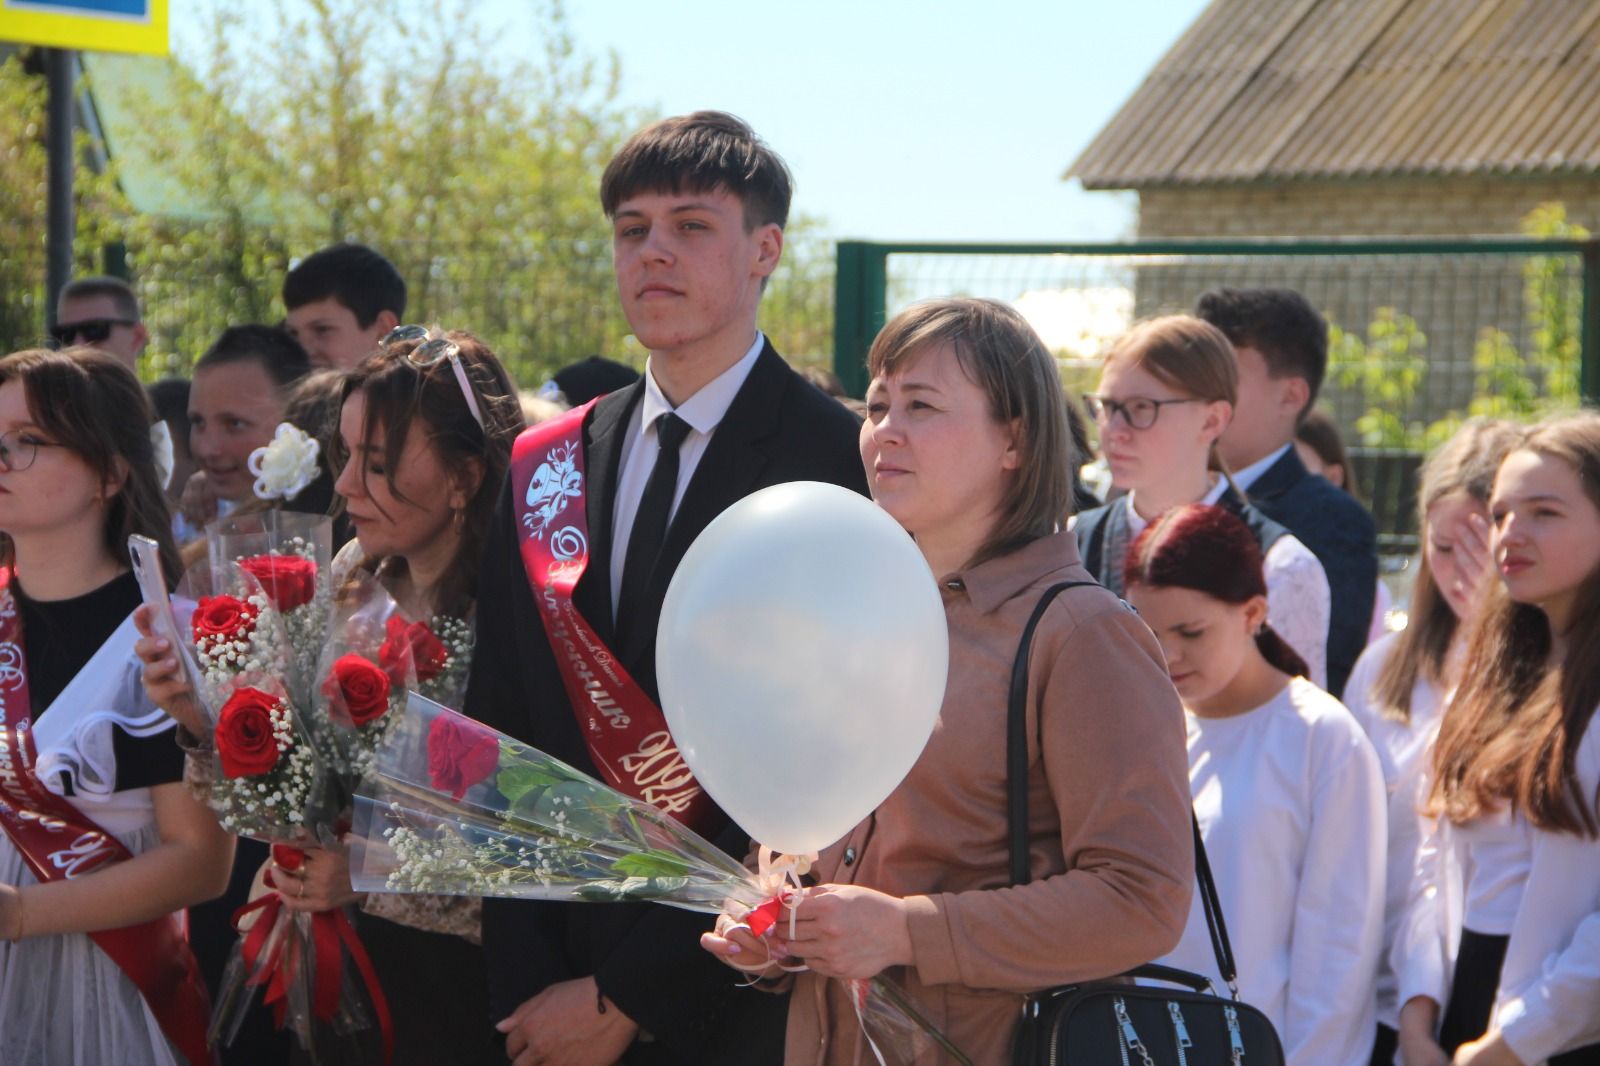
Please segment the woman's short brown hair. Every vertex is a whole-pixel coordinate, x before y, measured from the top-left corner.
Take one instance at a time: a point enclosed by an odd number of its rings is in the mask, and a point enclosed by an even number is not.
[[[998,521],[967,566],[1000,556],[1061,528],[1071,514],[1072,474],[1075,461],[1057,364],[1035,331],[1015,309],[996,300],[951,297],[919,303],[901,312],[880,331],[868,355],[868,370],[874,379],[898,373],[929,352],[949,345],[965,375],[986,393],[992,418],[1012,427],[1021,465],[1009,476]]]

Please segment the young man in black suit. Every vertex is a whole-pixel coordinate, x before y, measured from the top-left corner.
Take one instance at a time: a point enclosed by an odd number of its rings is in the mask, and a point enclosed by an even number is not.
[[[1301,293],[1287,289],[1221,289],[1201,295],[1194,313],[1226,333],[1238,358],[1239,392],[1233,420],[1219,441],[1220,453],[1252,504],[1303,542],[1322,563],[1329,581],[1332,605],[1327,652],[1328,690],[1338,697],[1365,643],[1373,612],[1377,577],[1376,533],[1373,518],[1354,497],[1306,470],[1293,446],[1296,427],[1315,402],[1326,368],[1328,345],[1327,324]]]
[[[587,565],[571,592],[570,604],[652,703],[656,702],[655,637],[663,598],[676,566],[699,532],[725,508],[762,487],[794,480],[822,480],[867,493],[857,445],[858,419],[791,371],[755,325],[761,292],[781,256],[791,180],[784,163],[741,121],[723,113],[702,112],[659,122],[636,135],[610,163],[602,180],[601,203],[613,226],[614,265],[621,304],[637,339],[650,351],[645,378],[570,417],[565,442],[583,455],[584,496],[569,503],[586,518]],[[712,919],[660,905],[488,901],[483,911],[492,1005],[512,1062],[581,1066],[779,1062],[786,1000],[749,989],[698,945]],[[548,528],[552,546],[569,516],[548,472],[517,461],[484,551],[477,611],[478,638],[465,712],[593,774],[602,766],[638,766],[636,757],[610,761],[596,738],[612,723],[574,699],[570,641],[558,662],[546,632],[550,598],[535,599],[522,553]],[[743,855],[749,839],[701,794],[695,826],[736,855]],[[554,437],[526,437],[536,462]]]

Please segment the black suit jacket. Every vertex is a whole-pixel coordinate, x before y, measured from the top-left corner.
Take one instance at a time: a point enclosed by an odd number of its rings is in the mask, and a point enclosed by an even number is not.
[[[1293,446],[1246,490],[1251,504],[1298,537],[1322,563],[1330,585],[1331,611],[1327,656],[1329,691],[1339,697],[1356,660],[1365,646],[1374,607],[1377,576],[1376,526],[1371,515],[1356,499],[1324,478],[1309,473]]]
[[[740,978],[698,947],[699,934],[712,926],[710,917],[659,905],[563,903],[487,900],[484,909],[484,942],[489,969],[491,1008],[497,1020],[552,983],[593,975],[603,993],[657,1041],[634,1046],[629,1063],[748,1063],[781,1061],[786,999],[740,987]],[[654,643],[662,602],[675,568],[698,533],[728,506],[762,487],[797,480],[827,481],[867,493],[855,416],[793,372],[768,343],[708,444],[673,517],[633,640],[615,648],[609,577],[615,493],[630,415],[644,393],[643,381],[600,400],[584,425],[590,560],[573,602],[643,688],[658,700]],[[513,494],[526,488],[508,484],[483,553],[476,613],[477,643],[465,701],[466,713],[598,777],[563,686],[519,554]],[[719,811],[707,835],[738,858],[747,853],[749,839]]]

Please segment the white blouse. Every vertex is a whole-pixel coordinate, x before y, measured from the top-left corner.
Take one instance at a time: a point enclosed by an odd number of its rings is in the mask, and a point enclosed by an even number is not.
[[[1241,998],[1263,1011],[1280,1033],[1289,1066],[1367,1066],[1375,1033],[1373,988],[1383,933],[1385,802],[1382,768],[1370,742],[1343,704],[1308,681],[1296,677],[1279,695],[1253,711],[1220,720],[1187,714],[1191,791],[1237,963]],[[1220,979],[1197,893],[1181,942],[1162,962]]]
[[[1600,839],[1535,830],[1530,867],[1502,970],[1494,1022],[1521,1061],[1531,1064],[1563,1051],[1600,1043]],[[1575,762],[1580,794],[1593,810],[1600,778],[1600,715],[1597,711],[1579,744]]]
[[[1343,695],[1347,706],[1374,745],[1382,767],[1388,802],[1384,946],[1377,979],[1377,1021],[1398,1029],[1398,983],[1389,957],[1402,922],[1421,835],[1417,803],[1418,787],[1428,768],[1442,702],[1438,688],[1420,677],[1412,688],[1409,721],[1386,718],[1373,690],[1381,671],[1398,644],[1400,633],[1389,633],[1367,648],[1354,666]]]

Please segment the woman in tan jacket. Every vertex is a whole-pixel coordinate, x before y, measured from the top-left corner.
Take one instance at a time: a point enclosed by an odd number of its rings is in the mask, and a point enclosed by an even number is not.
[[[1112,594],[1097,587],[1073,588],[1058,596],[1042,618],[1031,649],[1027,707],[1031,883],[1010,888],[1006,812],[1006,717],[1009,676],[1024,624],[1046,588],[1061,581],[1086,580],[1073,535],[1065,531],[1073,459],[1055,363],[1024,319],[998,302],[960,298],[915,305],[884,327],[868,356],[872,379],[860,446],[876,501],[914,535],[941,587],[950,633],[949,677],[940,719],[916,767],[873,815],[821,855],[796,915],[794,939],[706,936],[707,949],[747,968],[764,953],[809,967],[793,981],[786,1050],[788,1064],[864,1064],[874,1061],[840,978],[866,978],[889,970],[928,1018],[978,1065],[1005,1062],[1024,994],[1058,984],[1109,977],[1163,955],[1175,946],[1186,921],[1194,872],[1183,715],[1156,642],[1143,622]]]

